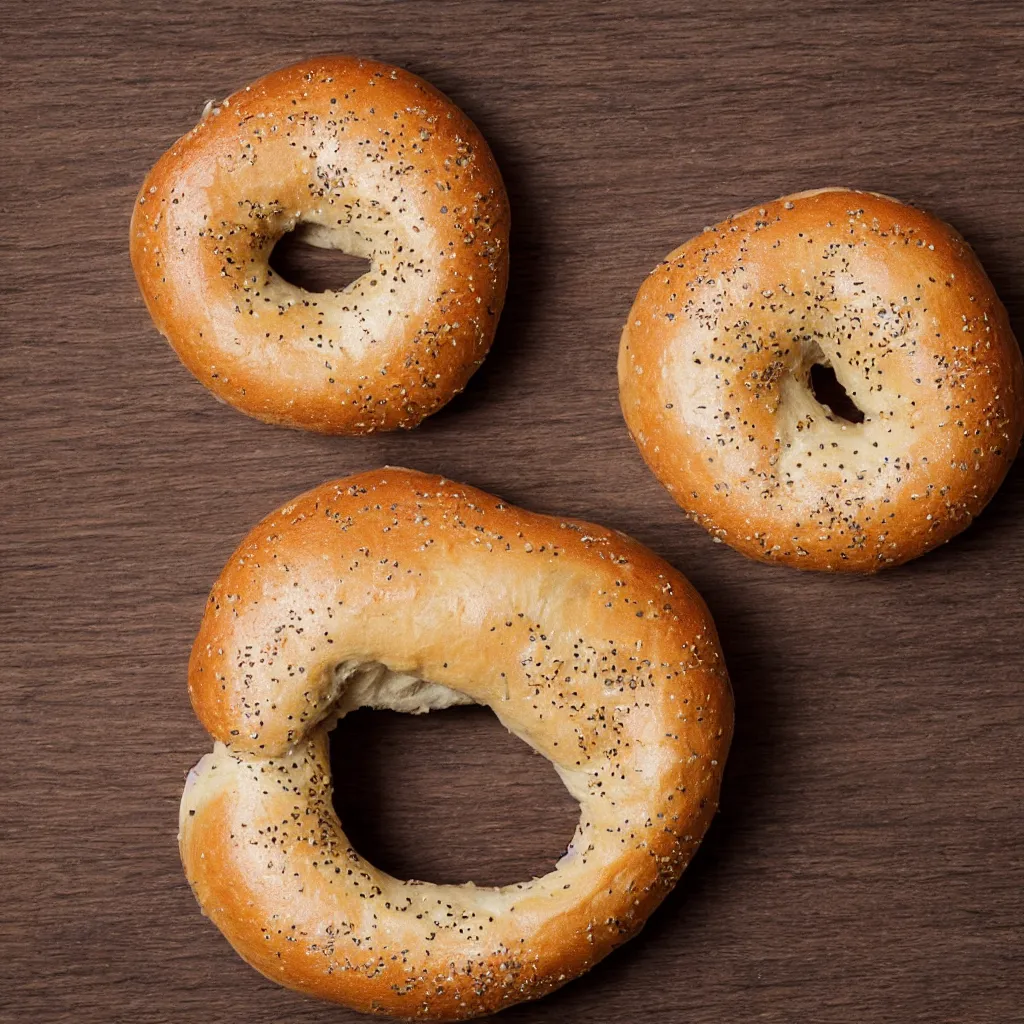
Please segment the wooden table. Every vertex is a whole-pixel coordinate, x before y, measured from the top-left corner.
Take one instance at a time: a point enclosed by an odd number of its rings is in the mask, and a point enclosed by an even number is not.
[[[2,444],[2,758],[0,766],[0,1022],[342,1022],[358,1017],[278,989],[245,966],[199,912],[181,873],[174,839],[184,771],[210,746],[185,695],[185,664],[208,587],[236,542],[267,510],[324,479],[391,462],[445,473],[534,509],[587,517],[630,532],[686,572],[706,597],[720,626],[737,697],[737,729],[719,816],[694,864],[640,937],[554,997],[506,1012],[503,1021],[1014,1022],[1024,1014],[1024,701],[1021,679],[1024,476],[1018,466],[979,523],[943,550],[873,579],[835,579],[754,565],[685,521],[634,451],[617,408],[615,362],[620,326],[642,277],[674,245],[732,211],[790,191],[837,183],[888,192],[928,207],[960,228],[980,253],[1020,332],[1024,327],[1024,117],[1020,116],[1024,11],[1018,2],[861,3],[425,2],[231,4],[67,0],[6,8],[0,203],[3,207]],[[467,110],[492,144],[508,184],[515,222],[510,293],[493,352],[464,395],[414,433],[330,440],[263,426],[214,401],[156,336],[137,291],[126,254],[131,201],[148,166],[212,99],[304,54],[353,51],[401,64],[427,77]],[[549,868],[573,831],[573,805],[550,768],[479,708],[416,719],[361,711],[333,739],[339,808],[360,848],[391,871],[438,880],[512,881]]]

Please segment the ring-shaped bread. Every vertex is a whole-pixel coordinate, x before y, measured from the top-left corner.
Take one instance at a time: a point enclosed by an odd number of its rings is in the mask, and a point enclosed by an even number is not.
[[[1018,451],[1024,419],[1021,355],[1003,306],[973,252],[956,231],[929,214],[882,195],[839,189],[827,189],[789,196],[730,217],[675,250],[644,280],[622,334],[619,361],[620,398],[626,422],[646,462],[681,507],[716,536],[751,557],[807,569],[873,571],[919,556],[963,530],[993,496]],[[814,367],[831,372],[854,405],[848,417],[814,394]]]
[[[462,389],[489,349],[503,303],[508,271],[509,208],[500,174],[485,141],[470,120],[439,91],[409,72],[373,61],[336,56],[311,59],[271,74],[207,109],[198,125],[162,156],[144,181],[131,220],[131,259],[152,320],[193,374],[220,398],[260,420],[327,433],[359,434],[416,425]],[[367,258],[371,269],[342,290],[313,293],[282,279],[268,263],[277,240],[294,230],[308,243]]]
[[[181,804],[180,851],[198,902],[246,961],[283,985],[367,1011],[434,1019],[466,1019],[541,995],[576,977],[636,932],[673,885],[697,847],[715,810],[732,728],[731,692],[714,625],[701,599],[681,574],[639,544],[613,530],[522,511],[478,490],[409,470],[385,469],[322,485],[268,516],[239,546],[213,589],[189,665],[189,686],[196,713],[218,743],[190,774]],[[547,876],[503,888],[438,885],[392,878],[369,863],[348,843],[333,808],[326,731],[337,718],[360,705],[416,712],[473,701],[489,706],[505,726],[550,760],[581,807],[581,820],[567,852]]]

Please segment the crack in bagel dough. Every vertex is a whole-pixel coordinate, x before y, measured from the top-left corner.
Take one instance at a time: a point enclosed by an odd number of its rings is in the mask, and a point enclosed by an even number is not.
[[[681,507],[715,536],[751,557],[808,569],[874,571],[919,556],[963,530],[993,496],[1018,451],[1023,421],[1021,356],[1003,306],[970,247],[952,228],[926,213],[885,196],[842,189],[825,189],[785,197],[731,217],[676,249],[644,280],[622,334],[619,356],[620,401],[627,425],[647,464]],[[814,365],[829,367],[864,419],[853,423],[816,400],[809,378]]]
[[[186,874],[199,902],[244,960],[283,985],[367,1011],[434,1019],[469,1019],[543,994],[576,977],[637,931],[675,882],[696,849],[715,811],[733,720],[731,690],[713,622],[703,602],[683,576],[640,544],[612,530],[523,511],[483,492],[430,475],[389,468],[325,484],[271,514],[241,543],[213,588],[188,669],[194,710],[217,744],[190,773],[181,805],[180,848]],[[327,732],[340,716],[361,705],[416,713],[465,701],[488,705],[507,728],[552,762],[582,811],[570,848],[549,874],[500,889],[396,880],[367,862],[349,843],[333,810]]]
[[[153,322],[193,374],[221,399],[264,421],[327,433],[359,434],[414,426],[460,392],[489,349],[503,304],[508,273],[509,210],[504,185],[487,144],[471,121],[434,87],[406,71],[369,60],[337,56],[312,59],[270,74],[204,111],[201,121],[157,162],[142,186],[131,219],[131,259]],[[276,241],[293,230],[307,243],[368,259],[370,270],[339,291],[309,292],[281,278],[268,264]]]

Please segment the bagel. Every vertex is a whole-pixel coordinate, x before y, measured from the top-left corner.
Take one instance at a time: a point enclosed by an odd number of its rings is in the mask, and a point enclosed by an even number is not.
[[[719,540],[754,558],[807,569],[870,572],[905,562],[947,541],[967,526],[993,496],[1018,451],[1024,419],[1021,356],[1002,304],[969,245],[953,229],[929,214],[885,196],[840,188],[791,195],[731,217],[676,249],[644,280],[622,333],[618,366],[622,412],[645,461],[680,506]],[[831,397],[816,395],[811,376],[835,373]]]
[[[135,205],[131,225],[131,260],[153,322],[191,372],[221,399],[259,420],[326,433],[355,434],[415,426],[460,391],[488,352],[504,299],[508,270],[509,209],[501,177],[486,143],[471,121],[435,88],[405,70],[350,56],[314,58],[273,73],[206,109],[200,123],[163,155],[146,178]],[[311,293],[282,279],[268,264],[275,242],[294,229],[306,242],[368,259],[370,270],[340,291]]]
[[[186,874],[200,905],[246,962],[282,985],[370,1012],[443,1020],[470,1018],[545,994],[583,972],[636,932],[674,883],[695,851],[714,812],[732,729],[732,694],[712,619],[700,598],[683,576],[638,543],[602,527],[525,512],[478,490],[409,470],[384,469],[325,484],[272,513],[243,540],[213,588],[189,664],[189,688],[195,711],[217,744],[189,774],[181,805],[180,850]],[[327,731],[345,712],[365,706],[417,713],[470,701],[488,705],[506,727],[551,761],[582,810],[569,850],[548,875],[499,889],[396,880],[370,864],[349,844],[333,809]]]

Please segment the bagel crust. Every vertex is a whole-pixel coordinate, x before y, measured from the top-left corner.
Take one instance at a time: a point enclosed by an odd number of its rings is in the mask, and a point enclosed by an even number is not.
[[[307,60],[269,75],[205,110],[200,123],[160,158],[141,187],[131,221],[131,260],[146,304],[157,327],[192,373],[220,398],[260,420],[324,433],[355,434],[415,426],[460,391],[488,352],[501,310],[508,276],[509,209],[503,182],[486,143],[472,122],[439,91],[409,72],[373,61],[340,55]],[[313,294],[284,280],[268,266],[276,241],[294,229],[308,243],[366,258],[371,270],[341,290]]]
[[[636,541],[598,526],[525,512],[478,490],[409,470],[385,469],[322,485],[270,515],[244,539],[213,588],[188,669],[192,705],[217,745],[190,773],[181,805],[180,848],[187,877],[203,910],[250,965],[283,985],[367,1012],[440,1020],[467,1019],[543,995],[576,977],[634,934],[674,884],[696,849],[715,811],[733,720],[731,690],[713,622],[703,602],[683,576]],[[333,808],[327,730],[347,711],[364,706],[419,712],[465,702],[487,704],[505,726],[550,760],[581,807],[581,820],[567,851],[550,874],[500,889],[397,880],[372,866],[351,847]]]
[[[825,189],[782,198],[729,218],[673,251],[642,284],[622,335],[619,358],[620,400],[628,428],[652,471],[682,508],[720,540],[753,558],[808,569],[870,572],[920,556],[963,530],[995,494],[1018,450],[1024,419],[1021,355],[1003,306],[973,252],[956,231],[929,214],[885,196],[842,189]],[[810,376],[813,366],[830,367],[863,421],[846,418],[815,397]]]

